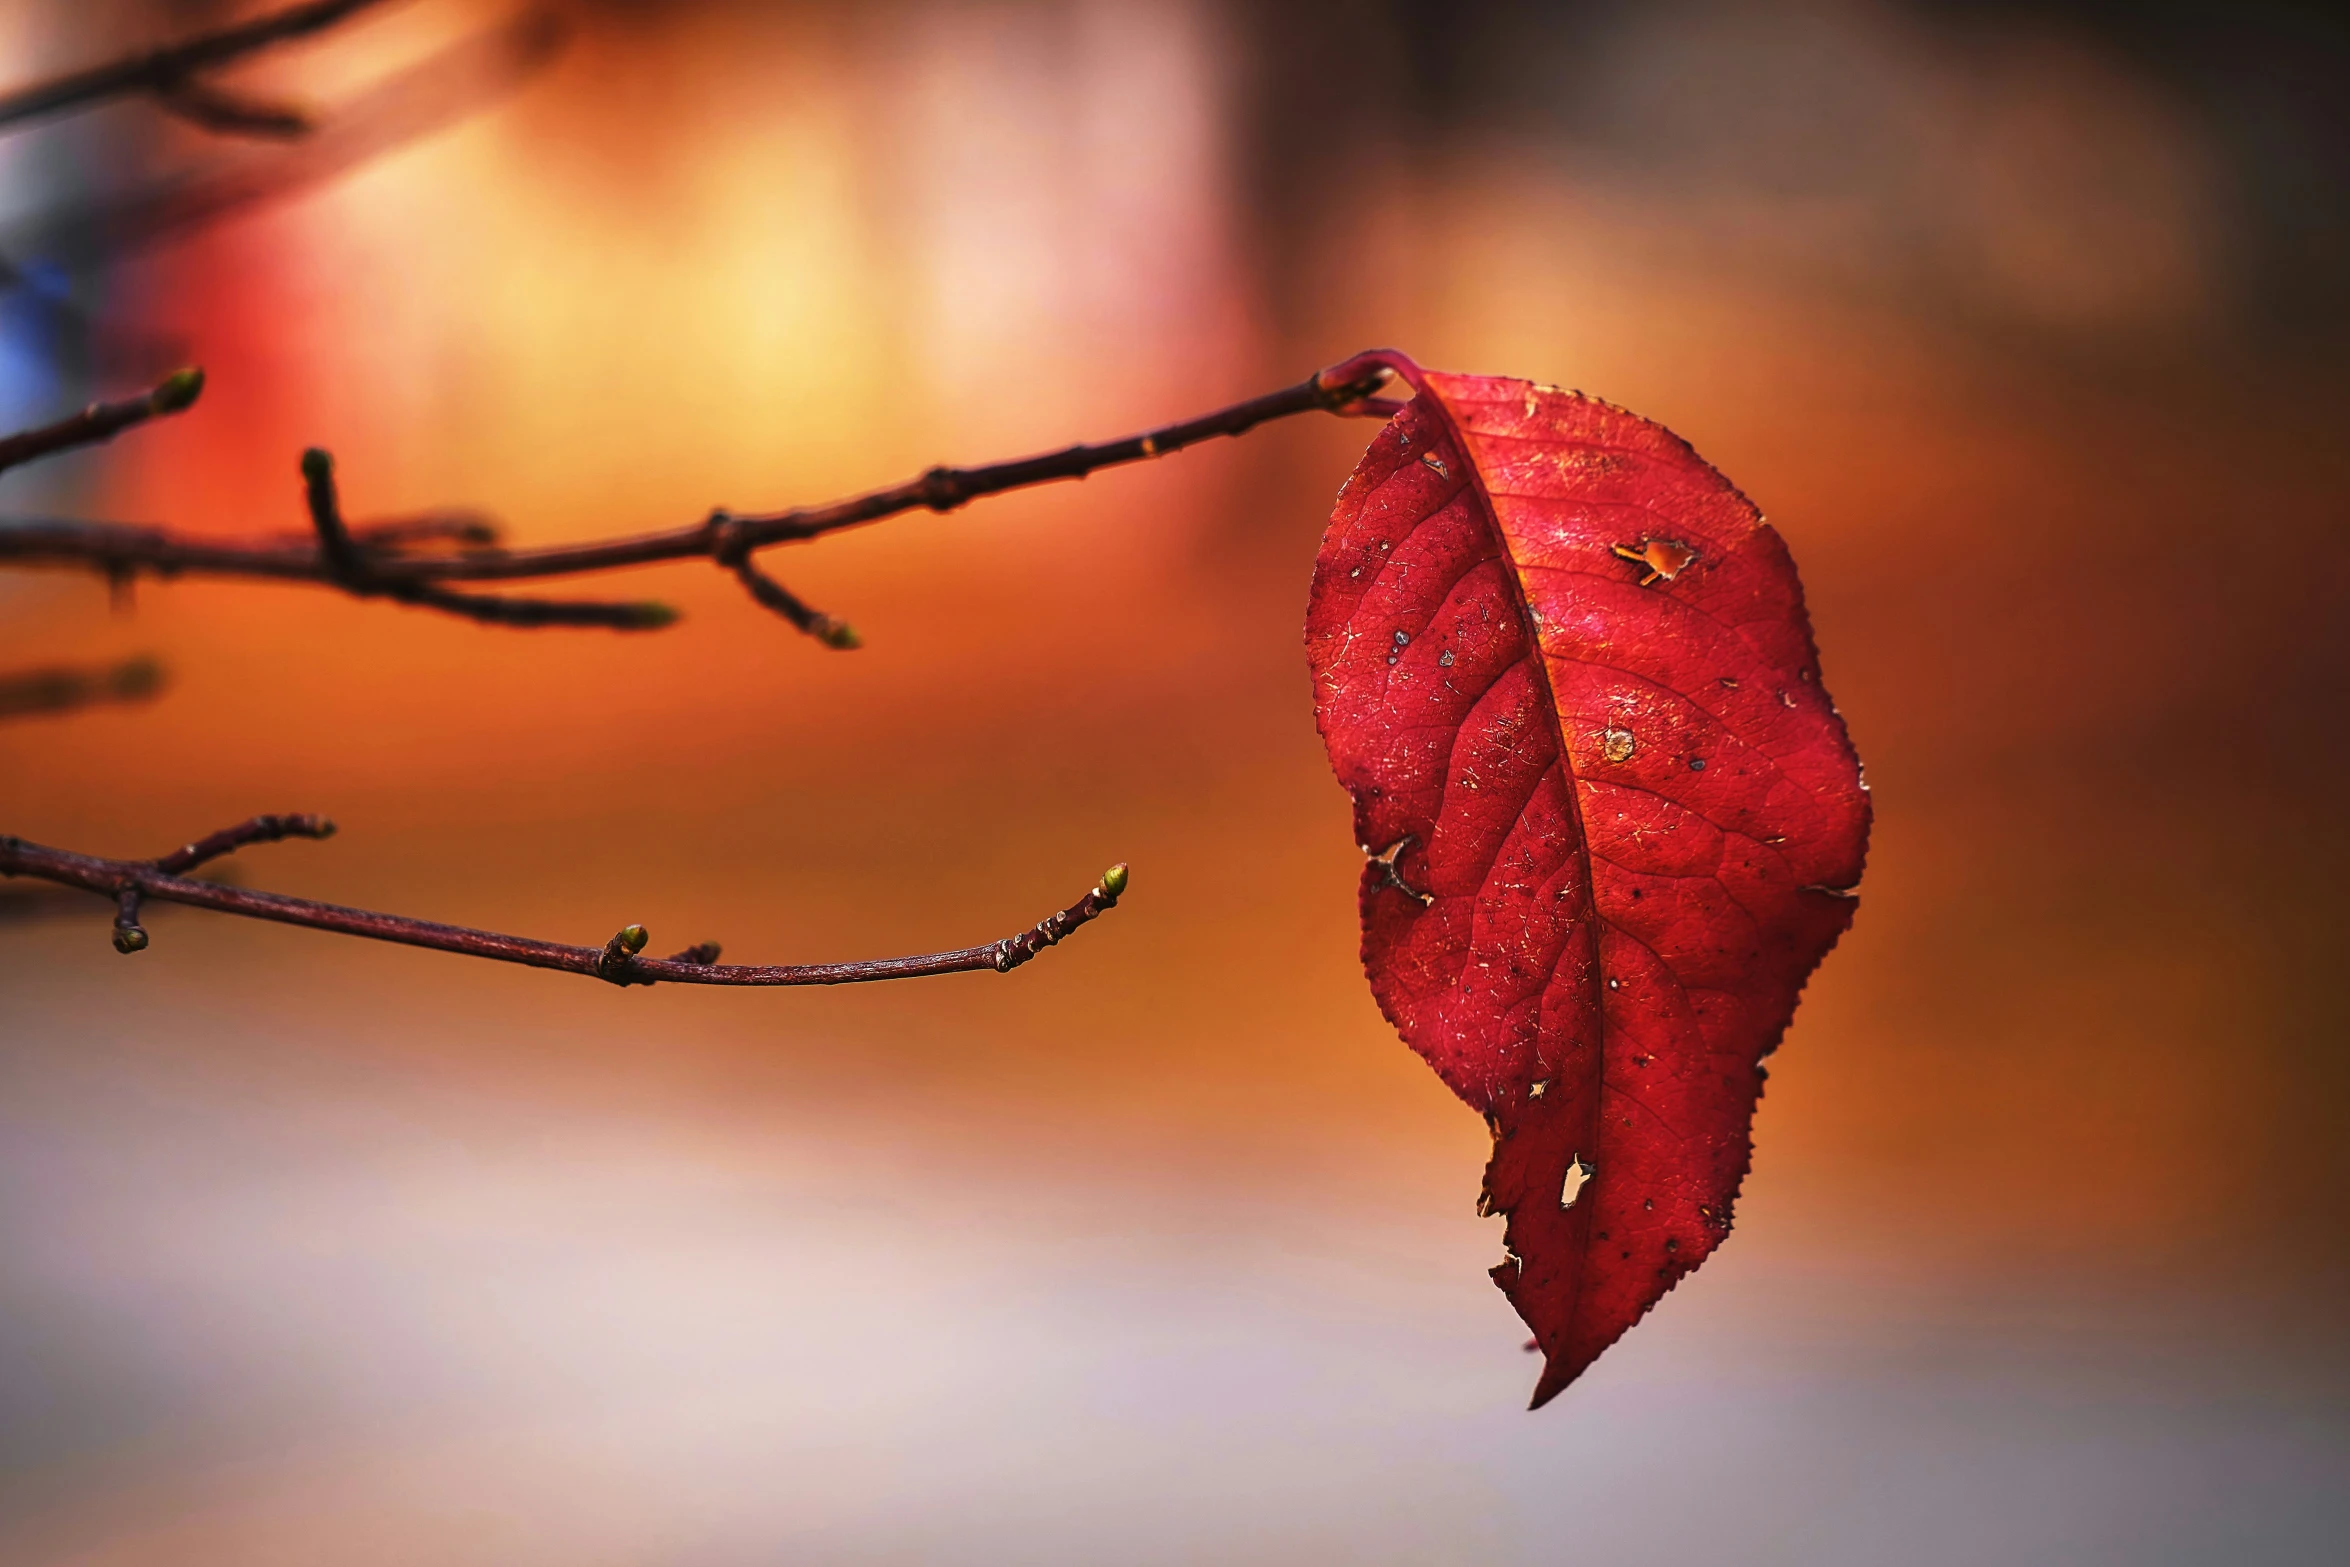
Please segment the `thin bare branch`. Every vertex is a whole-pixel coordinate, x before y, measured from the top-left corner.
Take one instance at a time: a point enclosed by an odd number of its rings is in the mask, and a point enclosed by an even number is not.
[[[39,715],[52,715],[103,704],[129,703],[150,699],[160,691],[164,682],[163,668],[153,657],[141,656],[103,666],[51,666],[0,674],[0,720]]]
[[[0,472],[75,448],[107,441],[123,430],[159,417],[183,412],[197,401],[205,384],[202,369],[188,368],[173,373],[144,395],[113,402],[94,402],[75,414],[51,424],[0,438]]]
[[[184,85],[194,73],[219,67],[287,41],[329,29],[381,0],[313,0],[268,15],[37,84],[0,97],[0,127],[85,107],[114,98],[142,93],[164,95]]]
[[[309,813],[261,814],[183,846],[155,861],[158,870],[176,876],[250,844],[280,841],[288,836],[319,840],[333,836],[337,829],[332,819]]]
[[[1164,456],[1218,436],[1236,436],[1272,420],[1312,411],[1390,416],[1397,406],[1371,396],[1385,378],[1376,371],[1348,382],[1332,383],[1324,371],[1296,385],[1192,419],[1126,438],[972,468],[935,467],[900,485],[842,501],[770,514],[741,514],[719,509],[699,524],[593,543],[526,550],[485,551],[455,561],[420,563],[399,568],[406,573],[438,580],[505,580],[546,577],[717,554],[721,549],[753,550],[777,543],[807,540],[918,509],[947,513],[985,496],[1053,481],[1084,478],[1101,469]]]
[[[320,526],[316,548],[265,540],[239,543],[204,540],[163,529],[116,524],[31,521],[0,523],[0,562],[97,568],[110,574],[199,575],[322,583],[365,597],[382,596],[504,625],[591,624],[641,630],[668,623],[674,614],[661,605],[573,605],[531,600],[490,599],[446,591],[438,583],[544,579],[700,557],[733,571],[757,600],[833,646],[854,646],[854,631],[805,604],[751,563],[751,552],[772,544],[808,540],[913,510],[951,511],[982,497],[1032,485],[1084,477],[1100,469],[1161,457],[1218,436],[1235,436],[1271,420],[1314,411],[1385,418],[1401,405],[1374,395],[1386,371],[1353,371],[1342,377],[1325,370],[1291,387],[1136,436],[973,468],[936,467],[903,484],[838,502],[770,514],[746,514],[720,509],[694,525],[585,543],[526,549],[483,548],[454,553],[390,556],[364,549],[351,529],[335,534]],[[323,452],[305,455],[305,477],[322,459],[331,484],[332,464]]]
[[[852,625],[814,609],[761,569],[745,552],[728,553],[722,549],[715,557],[721,565],[733,570],[756,602],[784,616],[794,627],[836,650],[853,650],[863,645]]]
[[[251,890],[176,874],[172,866],[185,868],[248,843],[286,836],[325,836],[332,826],[319,817],[291,815],[255,818],[157,859],[131,861],[82,855],[0,835],[0,876],[22,876],[115,898],[114,945],[125,954],[145,949],[150,939],[138,920],[142,903],[151,900],[593,977],[624,986],[668,982],[732,986],[802,986],[859,983],[982,970],[1009,972],[1116,905],[1128,882],[1128,867],[1114,865],[1084,897],[1019,934],[983,945],[919,956],[833,963],[769,966],[717,964],[717,944],[703,943],[669,958],[642,958],[649,937],[643,925],[626,925],[601,947],[578,946],[469,929]]]

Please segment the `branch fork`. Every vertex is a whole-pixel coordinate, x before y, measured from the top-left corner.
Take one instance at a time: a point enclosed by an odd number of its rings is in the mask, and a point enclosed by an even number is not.
[[[326,839],[337,831],[333,821],[313,814],[261,814],[189,843],[172,852],[142,864],[159,876],[176,879],[205,863],[250,844],[279,841],[287,837]],[[130,875],[113,888],[118,908],[112,929],[115,949],[126,956],[146,949],[151,938],[138,921],[142,904],[151,889],[142,879]],[[0,867],[4,867],[6,850],[22,841],[0,838]]]
[[[653,629],[673,623],[677,615],[669,606],[655,602],[560,601],[454,592],[419,578],[386,570],[388,563],[412,558],[363,550],[341,513],[333,456],[322,448],[304,451],[300,464],[306,504],[318,544],[317,558],[325,580],[358,598],[385,597],[404,603],[440,610],[485,623],[522,627],[553,625],[595,625],[627,630]]]
[[[752,561],[753,537],[744,520],[721,508],[713,510],[706,525],[712,535],[710,554],[715,564],[734,573],[756,602],[785,617],[795,628],[835,650],[854,650],[863,644],[852,625],[812,608]]]

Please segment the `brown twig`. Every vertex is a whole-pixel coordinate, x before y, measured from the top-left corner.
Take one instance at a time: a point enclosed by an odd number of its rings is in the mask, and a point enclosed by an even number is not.
[[[363,596],[382,596],[504,625],[588,624],[640,630],[669,623],[674,613],[659,605],[578,605],[478,597],[441,590],[439,583],[542,579],[701,557],[735,573],[755,599],[836,648],[857,646],[853,630],[813,609],[751,563],[752,551],[777,543],[805,541],[916,509],[945,513],[982,497],[1170,454],[1217,436],[1236,436],[1268,421],[1311,411],[1387,418],[1400,405],[1373,395],[1389,372],[1351,369],[1343,378],[1326,369],[1294,386],[1139,435],[973,468],[934,467],[913,481],[845,500],[765,515],[716,510],[695,525],[578,544],[388,558],[361,548],[347,529],[338,535],[319,524],[317,549],[272,542],[228,543],[193,538],[163,529],[101,523],[39,522],[0,523],[0,561],[94,567],[112,574],[203,575],[323,583]],[[316,450],[303,458],[315,525],[319,516],[314,467],[332,476],[331,458]]]
[[[93,402],[75,414],[51,424],[0,438],[0,472],[75,448],[107,441],[122,431],[157,417],[183,412],[197,401],[205,384],[202,370],[190,367],[173,373],[144,395],[113,402]]]
[[[331,582],[359,597],[383,596],[489,623],[520,627],[555,625],[607,626],[616,629],[653,629],[674,622],[676,612],[657,602],[556,601],[458,593],[423,581],[398,579],[381,570],[378,557],[361,548],[341,516],[330,454],[314,447],[303,454],[302,465],[307,503],[318,540],[318,556]]]
[[[63,75],[0,97],[0,127],[79,108],[121,96],[151,93],[177,112],[188,112],[188,102],[172,103],[173,94],[184,93],[194,75],[288,41],[330,28],[381,0],[314,0],[171,45],[146,51],[107,64]],[[272,117],[269,124],[215,123],[214,128],[285,135],[281,120]]]
[[[712,554],[718,564],[732,570],[750,593],[755,602],[784,616],[795,628],[838,650],[854,650],[863,644],[852,625],[814,609],[761,569],[751,558],[746,547],[723,545]]]
[[[155,861],[157,869],[174,877],[250,844],[280,841],[288,836],[319,840],[333,836],[337,829],[331,818],[305,813],[259,815],[183,846]]]
[[[0,675],[0,719],[64,713],[104,703],[129,703],[153,698],[164,684],[163,668],[154,658],[142,656],[95,668],[63,665],[25,670]]]
[[[594,977],[625,986],[670,982],[735,986],[801,986],[858,983],[981,970],[1009,972],[1116,905],[1129,880],[1126,865],[1113,866],[1082,899],[1017,935],[979,946],[920,956],[820,964],[766,966],[717,964],[717,944],[704,943],[666,959],[640,957],[649,937],[642,925],[627,925],[600,947],[576,946],[422,921],[188,878],[176,872],[249,843],[291,836],[324,837],[333,825],[313,815],[259,816],[156,859],[132,861],[82,855],[0,835],[0,876],[32,878],[116,898],[115,946],[126,954],[145,949],[149,937],[138,921],[142,902],[152,900]]]

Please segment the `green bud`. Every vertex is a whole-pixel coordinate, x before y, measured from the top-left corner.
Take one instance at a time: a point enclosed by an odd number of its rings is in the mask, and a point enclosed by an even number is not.
[[[643,601],[632,606],[631,629],[658,630],[675,623],[680,617],[680,612],[672,606],[658,601]]]
[[[175,372],[163,380],[152,392],[150,398],[154,410],[160,414],[178,413],[193,405],[201,394],[205,383],[205,373],[201,368],[189,367]]]
[[[1129,883],[1129,866],[1123,862],[1109,868],[1103,875],[1101,881],[1101,890],[1112,899],[1122,895]]]
[[[618,932],[618,939],[623,948],[632,954],[642,952],[650,938],[646,928],[640,924],[631,924]]]
[[[306,481],[314,484],[326,482],[333,476],[334,463],[331,454],[322,448],[309,448],[304,451],[300,460],[301,472]]]
[[[830,647],[839,650],[853,650],[863,647],[861,637],[851,624],[826,617],[820,622],[816,632],[820,640]]]
[[[125,927],[117,927],[113,933],[113,943],[118,953],[128,955],[145,949],[149,943],[148,933],[141,927],[134,925]]]

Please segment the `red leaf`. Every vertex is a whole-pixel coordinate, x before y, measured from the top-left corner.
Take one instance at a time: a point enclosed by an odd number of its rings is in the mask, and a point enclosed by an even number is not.
[[[1318,721],[1368,859],[1360,890],[1364,964],[1381,1010],[1454,1091],[1485,1115],[1496,1142],[1479,1210],[1507,1215],[1504,1261],[1492,1271],[1547,1357],[1532,1405],[1554,1397],[1728,1234],[1764,1073],[1807,977],[1852,919],[1871,815],[1853,748],[1824,689],[1793,562],[1750,502],[1664,428],[1584,395],[1509,379],[1427,373],[1399,354],[1378,351],[1326,373],[1333,384],[1386,364],[1418,392],[1379,434],[1340,495],[1317,562],[1306,629]]]

